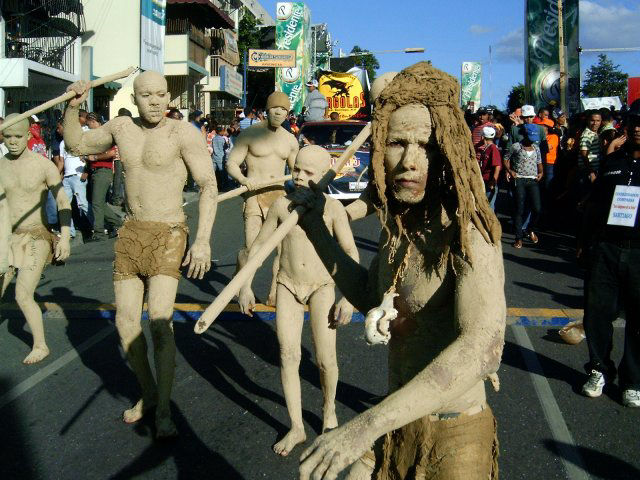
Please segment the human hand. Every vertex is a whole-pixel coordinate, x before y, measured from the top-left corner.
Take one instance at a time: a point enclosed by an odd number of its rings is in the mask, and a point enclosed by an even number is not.
[[[351,321],[353,313],[354,307],[344,297],[334,306],[332,314],[329,318],[329,328],[335,329],[340,326],[347,325]]]
[[[513,179],[516,179],[518,177],[516,172],[514,170],[510,170],[506,173]]]
[[[253,314],[255,306],[255,297],[253,292],[251,288],[243,287],[239,293],[239,297],[238,301],[241,312],[246,315],[253,317]]]
[[[247,187],[248,191],[253,191],[257,190],[259,185],[258,182],[252,181],[247,179],[243,184],[243,186]]]
[[[623,134],[622,136],[613,139],[610,143],[607,149],[607,154],[610,154],[616,151],[622,147],[625,143],[627,139],[627,136]]]
[[[522,119],[517,115],[515,113],[511,113],[509,116],[510,120],[516,125],[519,125],[523,123]]]
[[[536,182],[538,182],[542,179],[543,175],[543,173],[538,173],[536,177]]]
[[[88,178],[89,174],[88,172],[83,172],[81,175],[80,179],[82,182],[86,182]]]
[[[596,174],[594,172],[590,172],[589,175],[589,179],[591,183],[595,182],[596,178]]]
[[[188,251],[182,264],[182,266],[189,266],[187,274],[187,278],[193,278],[202,279],[207,271],[208,272],[211,266],[211,249],[208,242],[200,241],[195,241]]]
[[[63,262],[69,257],[70,253],[70,238],[62,237],[57,243],[54,254],[54,259],[58,262]]]
[[[362,414],[346,424],[322,435],[316,439],[310,447],[303,452],[300,458],[301,464],[299,470],[300,480],[335,480],[340,472],[360,458],[371,446],[375,439],[370,437],[370,426],[367,430],[369,422],[363,421],[361,417],[366,414]]]
[[[81,80],[73,83],[67,87],[66,91],[69,92],[73,91],[77,95],[69,101],[69,106],[74,107],[78,107],[86,101],[91,86],[90,82]]]
[[[313,225],[322,220],[326,204],[326,198],[322,191],[317,190],[317,185],[311,181],[309,187],[296,187],[295,191],[288,196],[291,202],[289,209],[292,210],[299,206],[305,207],[306,211],[301,217],[299,224],[305,229]]]

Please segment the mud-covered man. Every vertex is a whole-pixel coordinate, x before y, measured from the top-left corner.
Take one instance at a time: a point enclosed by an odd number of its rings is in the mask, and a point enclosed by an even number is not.
[[[45,265],[54,258],[58,261],[65,261],[70,252],[70,230],[71,208],[69,199],[63,189],[59,173],[55,165],[46,158],[29,150],[27,145],[30,138],[29,123],[26,119],[5,129],[3,133],[7,152],[6,156],[0,158],[0,233],[0,261],[1,299],[18,269],[15,292],[15,298],[33,334],[33,349],[22,363],[29,364],[39,362],[49,355],[49,349],[45,340],[42,313],[34,298],[34,293]],[[49,230],[46,218],[46,203],[50,190],[57,204],[61,227],[61,236],[58,240]],[[11,235],[7,244],[7,227]],[[5,121],[16,117],[10,114]]]
[[[288,96],[282,92],[274,92],[268,96],[266,107],[268,116],[267,121],[255,124],[241,132],[229,154],[227,162],[227,171],[231,177],[250,191],[245,195],[244,212],[245,236],[245,248],[238,253],[238,270],[246,264],[247,254],[265,221],[270,206],[279,198],[285,195],[283,184],[257,190],[258,185],[283,176],[286,164],[292,172],[299,148],[296,138],[281,126],[289,113],[290,103]],[[273,280],[267,304],[275,305],[275,278],[277,274],[278,259],[275,260],[273,270]],[[242,173],[240,166],[246,163],[246,174]]]
[[[171,418],[169,405],[175,366],[175,344],[172,325],[173,308],[181,266],[188,266],[187,277],[201,278],[210,268],[210,238],[217,205],[217,186],[204,137],[190,125],[164,116],[170,98],[165,77],[149,70],[135,77],[132,99],[140,114],[139,118],[117,117],[99,128],[83,132],[78,119],[78,107],[88,95],[88,85],[81,81],[68,87],[77,92],[76,98],[70,101],[64,116],[64,139],[68,148],[76,155],[99,154],[116,144],[120,152],[125,173],[125,187],[127,199],[127,217],[115,245],[114,284],[117,311],[116,324],[124,350],[142,389],[142,398],[130,409],[125,411],[123,418],[126,423],[137,422],[150,408],[155,407],[156,435],[161,438],[176,435],[176,430]],[[187,252],[187,230],[182,205],[182,190],[187,178],[187,169],[200,187],[198,228],[195,240]],[[147,355],[147,343],[141,328],[141,312],[146,286],[147,300],[154,351],[156,378],[152,374]]]
[[[455,79],[425,63],[419,63],[400,72],[376,99],[372,135],[373,201],[383,225],[379,251],[368,271],[355,263],[336,245],[319,216],[323,200],[320,195],[308,195],[300,201],[313,209],[302,217],[307,234],[344,296],[361,311],[368,311],[397,293],[394,303],[399,315],[391,324],[391,340],[389,344],[389,397],[340,427],[319,437],[301,456],[300,478],[335,479],[339,472],[354,463],[349,479],[484,479],[497,477],[495,420],[486,402],[484,379],[498,370],[503,346],[506,313],[499,223],[488,205],[481,176],[462,111],[458,108],[459,88]],[[375,455],[369,449],[380,436],[384,441]]]

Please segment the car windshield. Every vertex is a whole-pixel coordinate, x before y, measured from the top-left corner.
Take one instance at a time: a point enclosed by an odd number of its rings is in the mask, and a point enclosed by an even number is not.
[[[352,141],[365,126],[361,124],[329,124],[307,125],[302,127],[301,134],[311,144],[323,146],[332,145],[338,145],[342,146],[349,145]]]

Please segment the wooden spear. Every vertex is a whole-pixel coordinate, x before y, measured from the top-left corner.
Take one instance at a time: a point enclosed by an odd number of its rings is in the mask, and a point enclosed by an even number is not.
[[[255,254],[251,256],[246,264],[216,298],[214,302],[204,311],[194,328],[195,333],[200,334],[206,331],[242,287],[297,223],[300,217],[307,209],[303,206],[299,205],[291,212],[286,220],[282,222],[271,237]],[[323,177],[318,183],[317,187],[318,191],[325,191],[329,184],[342,169],[350,158],[355,154],[358,149],[367,139],[371,132],[371,124],[368,123],[339,158],[334,166]]]
[[[73,99],[77,94],[73,91],[69,91],[32,109],[25,112],[13,118],[4,121],[0,127],[0,132],[9,127],[23,120],[28,118],[32,115],[40,113],[61,103]],[[128,76],[138,69],[135,67],[129,67],[129,68],[120,72],[96,79],[90,82],[91,88],[93,88]]]
[[[221,194],[218,197],[218,203],[240,195],[248,191],[248,188],[245,186],[240,186],[240,187]],[[278,178],[274,178],[264,182],[259,183],[255,189],[255,191],[274,185],[283,183],[287,181],[292,179],[292,175],[288,175]]]

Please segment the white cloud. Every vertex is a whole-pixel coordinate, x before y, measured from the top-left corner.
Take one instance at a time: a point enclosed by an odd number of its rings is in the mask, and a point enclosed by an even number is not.
[[[606,6],[599,2],[591,0],[580,0],[580,45],[584,48],[607,48],[630,47],[640,47],[640,2],[633,7],[628,7],[617,1],[607,1]]]
[[[476,35],[480,35],[492,32],[495,29],[492,27],[474,24],[470,26],[469,30],[472,34]]]
[[[511,62],[524,63],[524,28],[520,28],[510,32],[498,40],[498,42],[493,45],[493,52],[496,59],[506,62]]]

